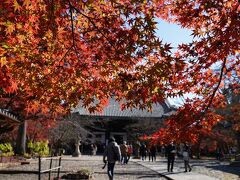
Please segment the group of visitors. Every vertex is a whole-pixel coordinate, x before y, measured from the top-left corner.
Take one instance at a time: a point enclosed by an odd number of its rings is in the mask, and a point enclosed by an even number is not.
[[[170,144],[166,146],[167,162],[168,162],[167,164],[167,168],[168,172],[173,172],[175,158],[177,151],[176,147],[174,143],[175,142],[171,142]],[[188,145],[186,144],[184,144],[182,155],[184,163],[185,172],[191,171],[192,170],[191,167],[189,163],[190,155],[190,149]]]
[[[112,180],[114,175],[114,169],[116,161],[122,162],[120,163],[122,164],[127,164],[133,151],[132,146],[131,144],[127,144],[126,140],[119,146],[115,141],[114,137],[109,137],[109,142],[105,150],[103,157],[103,161],[107,167],[107,172],[110,180]],[[168,172],[173,172],[175,158],[177,151],[176,146],[173,142],[166,146],[165,145],[165,149],[167,158],[167,168]],[[148,147],[144,144],[143,143],[140,147],[139,151],[142,160],[146,160],[147,154],[149,155],[149,161],[156,161],[156,157],[157,149],[155,145],[152,145]],[[185,172],[192,171],[191,167],[189,163],[190,155],[190,149],[188,145],[186,144],[185,143],[183,148],[182,155],[184,163],[185,171]]]
[[[173,172],[174,163],[176,154],[177,154],[177,150],[175,145],[174,142],[173,142],[168,145],[161,148],[161,152],[163,152],[166,154],[167,160],[167,168],[168,172]],[[145,159],[146,161],[147,153],[149,157],[149,161],[156,161],[156,157],[157,149],[155,145],[151,145],[148,147],[143,143],[140,147],[139,151],[140,153],[141,158],[144,162]],[[186,144],[185,143],[183,149],[182,153],[182,157],[184,162],[185,172],[189,172],[192,170],[189,164],[190,154],[190,149],[188,145]]]
[[[113,178],[114,172],[114,168],[116,161],[122,162],[120,163],[122,164],[127,164],[133,152],[133,148],[131,144],[127,144],[126,140],[122,142],[124,143],[119,146],[115,141],[115,139],[114,137],[110,137],[108,143],[108,144],[104,152],[103,159],[104,164],[105,162],[105,166],[107,163],[107,172],[110,180],[114,179]],[[103,169],[105,167],[104,165]]]
[[[228,148],[228,154],[225,148],[225,151],[224,148],[220,146],[217,146],[216,151],[216,159],[220,161],[223,161],[225,157],[230,158],[232,157],[230,156],[235,156],[237,151],[237,148],[236,147],[232,147]]]
[[[166,146],[166,151],[168,163],[167,164],[167,168],[168,172],[173,172],[175,157],[177,152],[176,147],[174,143],[175,142],[171,142],[170,144]],[[192,170],[189,163],[190,155],[190,150],[188,145],[186,144],[184,144],[182,155],[184,163],[185,172],[191,171]]]
[[[148,154],[149,160],[150,161],[156,161],[156,157],[157,149],[155,145],[153,144],[148,146],[148,147],[143,143],[140,147],[139,151],[141,158],[143,161],[146,160]]]

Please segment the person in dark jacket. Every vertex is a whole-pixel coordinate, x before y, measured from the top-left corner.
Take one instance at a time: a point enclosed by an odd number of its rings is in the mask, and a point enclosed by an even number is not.
[[[151,156],[152,162],[155,161],[156,161],[156,157],[157,149],[155,145],[152,145],[150,149]]]
[[[120,163],[121,154],[119,146],[115,141],[116,140],[112,137],[110,137],[109,140],[109,142],[104,152],[103,158],[103,162],[106,164],[107,162],[107,171],[109,178],[109,180],[113,180],[114,172],[114,168],[116,161],[119,161]]]
[[[141,156],[141,158],[143,161],[146,160],[147,152],[147,148],[145,144],[142,144],[140,147],[139,151]]]
[[[176,148],[173,142],[167,146],[166,149],[167,156],[168,162],[168,164],[167,167],[169,173],[170,171],[173,172],[174,162],[175,160]]]

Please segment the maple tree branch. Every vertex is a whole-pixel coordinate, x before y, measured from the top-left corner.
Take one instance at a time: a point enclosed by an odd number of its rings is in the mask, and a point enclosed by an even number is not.
[[[85,14],[75,7],[70,3],[69,2],[70,8],[73,8],[76,12],[80,14],[89,20],[89,21],[93,26],[106,40],[110,45],[110,47],[111,45],[114,49],[116,53],[118,49],[110,40],[109,42],[109,39],[98,27],[90,17]],[[135,57],[131,57],[133,58],[138,61],[139,60]],[[119,55],[118,52],[117,55]]]
[[[204,116],[209,108],[210,108],[211,105],[215,95],[217,91],[218,90],[221,83],[222,79],[224,72],[223,74],[226,64],[226,60],[228,59],[224,58],[224,60],[222,66],[219,80],[217,85],[213,92],[213,94],[211,96],[210,100],[208,104],[204,110],[204,111],[201,112],[195,115],[195,119],[198,119],[198,117]],[[194,123],[192,122],[190,122],[186,124],[179,130],[184,130],[186,128],[191,127]],[[199,125],[200,121],[201,120],[197,120],[196,126],[197,125]]]
[[[92,20],[90,17],[83,13],[75,7],[70,4],[70,5],[75,11],[76,9],[76,13],[77,12],[89,20],[89,21],[100,34],[105,38],[112,47],[114,47],[115,51],[116,50],[118,49],[114,46],[115,45],[111,43],[106,36],[98,27],[97,25],[96,27],[96,25]]]
[[[88,19],[88,20],[93,26],[97,31],[98,32],[103,36],[110,45],[110,47],[111,45],[114,49],[116,53],[118,49],[110,40],[109,42],[109,39],[99,28],[92,19],[92,18],[82,12],[70,3],[70,0],[69,2],[70,10],[73,8],[76,12],[80,14],[84,17]],[[136,57],[132,56],[131,56],[132,58],[138,61],[138,59]],[[74,47],[76,55],[78,56],[77,52],[76,47]],[[118,56],[118,53],[117,54]]]
[[[213,92],[213,93],[207,106],[204,111],[206,112],[210,107],[212,103],[214,97],[217,91],[218,90],[222,80],[224,71],[226,64],[227,57],[226,59],[225,57],[222,65],[222,66],[219,80],[217,85]]]
[[[16,95],[12,97],[11,97],[8,103],[6,104],[5,109],[8,109],[13,102],[13,101],[16,96]]]
[[[60,60],[59,62],[62,62],[65,58],[69,52],[73,47],[73,44],[72,46],[68,48],[68,49],[64,55]],[[61,67],[63,66],[58,66]]]
[[[35,120],[37,120],[39,118],[43,118],[48,116],[41,114],[39,113],[41,112],[34,112],[36,113],[26,116],[25,119],[26,121]],[[41,115],[38,115],[39,114]]]
[[[226,66],[226,64],[227,58],[224,58],[222,66],[220,75],[219,80],[217,85],[213,91],[213,92],[210,99],[208,104],[204,110],[204,111],[200,113],[197,115],[195,116],[204,116],[210,107],[217,91],[219,88],[224,74],[224,70]],[[196,123],[198,124],[201,122],[199,121]]]
[[[70,10],[71,24],[72,38],[72,40],[74,51],[77,57],[80,59],[78,53],[75,43],[74,27],[74,21],[72,8],[77,11],[75,7],[73,6],[72,5],[70,1],[68,1]]]

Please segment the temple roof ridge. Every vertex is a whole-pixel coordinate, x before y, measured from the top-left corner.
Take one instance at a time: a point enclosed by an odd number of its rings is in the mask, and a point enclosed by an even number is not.
[[[113,97],[109,100],[109,104],[105,107],[103,108],[102,112],[98,112],[90,113],[87,109],[87,108],[82,107],[80,102],[78,105],[74,110],[73,108],[73,113],[79,112],[79,115],[100,116],[121,117],[144,117],[155,118],[159,118],[163,116],[169,116],[173,113],[173,109],[171,107],[170,103],[166,100],[162,103],[161,104],[157,103],[152,104],[152,110],[151,112],[145,109],[131,108],[133,109],[125,109],[121,110],[121,107],[120,102],[116,101]]]

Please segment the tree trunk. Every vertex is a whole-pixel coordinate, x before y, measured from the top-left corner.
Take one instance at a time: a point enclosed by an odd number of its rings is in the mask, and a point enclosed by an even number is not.
[[[24,155],[25,152],[26,154],[26,133],[27,123],[24,119],[23,121],[20,125],[18,131],[18,133],[16,145],[16,153],[20,155]]]
[[[200,134],[199,137],[198,141],[196,145],[197,149],[196,147],[196,158],[199,159],[201,158],[201,145],[202,137]]]

